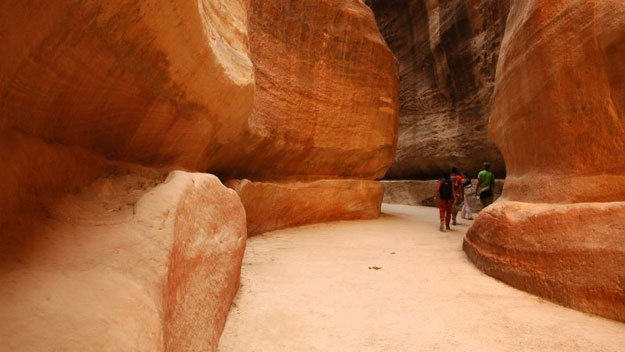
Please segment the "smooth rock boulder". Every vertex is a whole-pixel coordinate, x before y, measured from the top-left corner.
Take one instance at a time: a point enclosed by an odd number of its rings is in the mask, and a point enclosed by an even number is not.
[[[10,54],[0,58],[0,137],[0,156],[11,161],[11,167],[0,170],[0,178],[10,181],[0,191],[0,197],[9,200],[0,205],[0,222],[13,221],[24,211],[37,206],[37,197],[75,191],[101,175],[116,172],[118,162],[175,170],[207,171],[226,179],[232,178],[305,180],[348,177],[366,179],[381,178],[392,161],[396,146],[398,97],[397,64],[379,32],[372,11],[359,0],[301,0],[285,4],[278,1],[206,0],[196,3],[164,3],[152,0],[132,1],[63,0],[43,5],[14,0],[0,3],[0,31],[7,39],[1,46]]]
[[[488,123],[500,45],[503,37],[509,6],[509,0],[371,0],[367,1],[375,13],[381,32],[400,63],[400,117],[398,145],[394,162],[385,177],[391,179],[420,179],[437,178],[455,166],[474,174],[480,171],[483,161],[490,161],[496,174],[505,177],[505,167],[501,155],[488,136]]]
[[[309,182],[254,182],[247,180],[231,180],[225,184],[232,188],[238,193],[245,208],[248,224],[248,235],[254,235],[282,228],[329,221],[363,219],[371,219],[376,218],[380,215],[383,189],[379,182],[364,180],[347,180],[320,180]]]
[[[577,309],[625,321],[625,250],[624,244],[625,168],[625,98],[623,61],[625,57],[625,3],[616,0],[582,1],[515,0],[512,4],[500,56],[489,132],[504,156],[508,172],[502,200],[480,214],[465,238],[464,248],[475,264],[487,273],[515,286]]]
[[[506,201],[493,204],[481,213],[470,230],[465,241],[464,248],[470,259],[484,272],[514,286],[576,309],[600,315],[625,322],[625,250],[623,216],[625,212],[625,202],[562,204],[537,204],[521,202]]]
[[[163,182],[162,176],[150,170],[141,170],[135,173],[100,179],[80,192],[46,205],[47,216],[5,228],[1,244],[2,260],[0,282],[0,351],[215,351],[232,300],[238,288],[241,264],[246,238],[245,212],[235,192],[226,188],[212,175],[174,172]]]

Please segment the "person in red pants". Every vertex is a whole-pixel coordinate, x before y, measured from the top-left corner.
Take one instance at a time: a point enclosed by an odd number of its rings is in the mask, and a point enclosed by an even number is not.
[[[438,181],[436,191],[434,197],[435,201],[438,201],[439,210],[440,218],[440,230],[444,232],[445,228],[450,231],[450,223],[452,215],[452,209],[454,204],[456,200],[456,196],[454,190],[452,181],[449,174],[443,174],[443,178]]]
[[[464,194],[463,179],[459,173],[457,168],[453,167],[451,170],[451,174],[450,176],[454,192],[455,201],[452,205],[452,225],[457,225],[457,216],[459,209],[462,204]]]

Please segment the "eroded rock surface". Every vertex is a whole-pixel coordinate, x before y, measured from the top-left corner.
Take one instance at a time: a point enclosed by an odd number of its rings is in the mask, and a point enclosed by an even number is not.
[[[310,182],[292,182],[286,183],[252,182],[248,180],[231,180],[226,184],[238,193],[245,208],[248,221],[248,234],[253,235],[277,229],[319,222],[342,220],[365,219],[377,218],[380,214],[380,206],[383,194],[383,188],[379,182],[367,180],[321,180]]]
[[[0,196],[0,239],[1,261],[0,350],[9,351],[79,350],[84,351],[183,351],[214,350],[237,286],[246,233],[244,210],[236,193],[225,188],[214,176],[173,174],[164,185],[159,186],[168,170],[180,168],[200,171],[225,159],[226,152],[217,152],[245,132],[253,101],[254,79],[247,37],[247,4],[242,1],[212,1],[172,4],[147,1],[62,1],[42,3],[7,1],[0,3],[0,31],[4,55],[0,59],[0,155],[2,162]]]
[[[496,174],[505,176],[504,163],[496,147],[488,138],[487,129],[499,50],[505,27],[509,6],[509,0],[455,0],[451,1],[425,0],[370,0],[370,6],[374,10],[380,28],[390,47],[399,60],[400,68],[400,120],[398,145],[394,163],[385,177],[395,179],[418,178],[437,178],[453,166],[476,174],[484,161],[490,161]]]
[[[28,202],[34,188],[38,194],[75,190],[102,173],[103,159],[201,171],[227,160],[230,156],[227,146],[246,131],[247,120],[253,106],[254,72],[250,58],[247,29],[248,11],[245,0],[204,0],[200,2],[164,3],[157,0],[128,1],[66,0],[42,3],[8,0],[0,3],[0,33],[4,55],[0,67],[0,116],[1,156],[11,161],[11,166],[2,168],[0,175],[3,180],[11,180],[0,188],[2,222],[9,220],[22,208],[32,207],[34,202]]]
[[[622,241],[625,228],[622,220],[625,209],[625,202],[564,204],[539,204],[509,201],[500,201],[485,209],[478,217],[467,235],[464,248],[470,259],[486,273],[514,286],[576,309],[619,320],[625,321],[625,290],[623,286],[625,275],[625,246]]]
[[[625,122],[623,118],[625,103],[623,61],[625,57],[625,3],[616,0],[555,2],[546,0],[514,0],[512,5],[500,56],[490,127],[490,133],[504,156],[508,173],[502,201],[485,210],[470,229],[465,240],[465,250],[473,261],[485,272],[515,286],[572,307],[625,322],[625,248],[623,244],[625,193]]]
[[[210,351],[215,349],[232,300],[238,288],[241,264],[246,238],[245,212],[235,192],[224,187],[215,176],[173,172],[164,182],[162,176],[152,171],[143,170],[135,173],[100,179],[76,195],[70,195],[46,205],[47,217],[30,217],[27,222],[4,229],[0,249],[2,256],[0,282],[0,349],[4,351],[187,351]]]
[[[397,63],[378,30],[371,10],[360,1],[306,0],[291,2],[205,0],[199,3],[166,4],[156,1],[62,1],[41,6],[17,1],[3,2],[0,31],[8,38],[3,47],[13,54],[3,60],[0,85],[5,93],[1,96],[0,133],[7,142],[0,154],[13,162],[12,168],[1,171],[3,179],[10,180],[0,193],[1,198],[13,200],[2,205],[1,216],[8,221],[22,210],[37,205],[30,189],[42,193],[60,193],[75,190],[111,169],[105,159],[173,169],[180,168],[214,173],[225,179],[233,177],[259,179],[381,178],[392,161],[396,143],[398,98]]]
[[[398,83],[396,61],[377,28],[372,11],[360,1],[315,0],[279,1],[252,0],[250,27],[251,56],[255,66],[256,88],[254,108],[249,120],[249,135],[242,141],[237,163],[215,170],[219,174],[234,178],[246,178],[256,181],[239,191],[248,215],[249,232],[253,234],[285,227],[325,221],[373,217],[378,215],[381,202],[381,187],[363,179],[381,178],[392,162],[397,138]]]
[[[0,2],[0,32],[4,54],[0,59],[0,175],[0,242],[3,254],[0,325],[16,327],[2,330],[1,350],[213,351],[236,285],[246,229],[240,199],[211,176],[176,176],[165,185],[157,186],[168,172],[179,169],[214,173],[223,178],[271,179],[276,189],[288,188],[292,181],[350,177],[369,180],[382,176],[392,161],[395,148],[398,101],[397,64],[375,25],[372,11],[358,0],[292,1],[204,0],[195,2],[64,0],[42,3],[11,0]],[[272,213],[270,227],[378,215],[382,188],[372,181],[354,180],[378,191],[367,192],[355,187],[337,191],[346,181],[315,181],[338,185],[321,193],[326,196],[339,192],[344,199],[335,198],[331,212],[298,214]],[[294,209],[310,210],[309,201],[317,196],[306,187],[300,192],[288,192]],[[144,180],[128,184],[119,177]],[[170,189],[172,181],[185,190]],[[355,209],[353,198],[363,207]]]
[[[372,11],[360,1],[316,0],[277,1],[251,0],[250,35],[251,51],[256,73],[256,92],[253,112],[249,119],[249,137],[243,142],[241,161],[234,165],[225,165],[225,170],[218,169],[217,173],[237,177],[278,179],[287,177],[310,178],[381,178],[392,162],[396,143],[398,96],[397,63],[379,32]]]

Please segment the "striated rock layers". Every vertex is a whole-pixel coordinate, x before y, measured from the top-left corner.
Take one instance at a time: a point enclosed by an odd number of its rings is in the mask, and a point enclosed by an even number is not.
[[[378,30],[371,10],[359,1],[301,0],[288,2],[251,0],[250,38],[252,58],[255,66],[256,92],[253,111],[249,119],[249,132],[239,152],[238,163],[215,170],[218,174],[232,177],[231,185],[239,192],[248,215],[248,229],[251,235],[279,228],[323,221],[376,217],[380,211],[382,188],[370,180],[382,177],[392,162],[397,138],[398,82],[396,61]],[[239,176],[253,181],[238,181]]]
[[[148,166],[208,171],[224,178],[244,178],[270,180],[305,180],[327,178],[381,178],[393,160],[397,136],[398,87],[396,62],[378,30],[371,10],[359,1],[305,0],[288,2],[203,0],[199,3],[165,4],[154,0],[109,2],[64,0],[42,6],[13,0],[0,5],[5,51],[15,53],[2,60],[0,133],[3,137],[0,153],[13,167],[0,171],[8,186],[1,189],[0,197],[12,200],[0,206],[0,217],[7,221],[26,208],[35,206],[40,193],[61,193],[79,188],[103,173],[112,172],[106,159]]]
[[[515,0],[512,4],[500,57],[490,128],[490,132],[505,158],[508,174],[502,200],[486,209],[478,218],[467,234],[464,247],[470,258],[485,272],[515,286],[577,309],[625,321],[625,177],[623,173],[625,166],[625,70],[622,63],[625,58],[625,3],[616,0],[584,1]]]
[[[487,128],[499,50],[509,8],[509,0],[454,0],[450,1],[428,0],[370,0],[370,5],[375,13],[380,28],[388,44],[399,60],[400,68],[400,117],[398,145],[394,163],[385,177],[395,179],[418,178],[437,178],[453,166],[469,171],[475,176],[485,160],[493,163],[493,170],[498,177],[505,177],[505,167],[501,156],[494,144],[488,139]]]
[[[249,52],[247,28],[248,14],[245,0],[206,0],[199,3],[185,2],[174,5],[156,0],[129,1],[67,0],[39,3],[10,0],[0,3],[0,33],[3,38],[3,54],[0,69],[0,154],[11,166],[0,171],[4,183],[0,191],[0,221],[9,221],[15,213],[34,205],[41,194],[73,190],[106,171],[104,159],[161,167],[174,167],[205,171],[212,165],[229,159],[233,145],[244,132],[253,106],[254,74]]]
[[[395,152],[398,99],[397,66],[377,28],[371,11],[358,0],[291,1],[205,0],[195,2],[64,0],[44,3],[10,0],[0,2],[0,32],[4,56],[0,56],[0,200],[1,299],[0,310],[0,350],[214,351],[229,306],[237,286],[246,233],[244,208],[236,194],[208,175],[175,172],[161,185],[169,171],[211,172],[223,178],[247,178],[257,181],[253,198],[267,205],[267,225],[255,211],[257,204],[247,203],[253,232],[297,224],[378,215],[382,189],[372,180],[383,176]],[[333,215],[321,209],[326,196],[343,195],[332,202]],[[288,207],[314,213],[281,212]],[[301,182],[296,191],[290,191],[293,181]],[[313,192],[320,183],[324,191]]]
[[[396,61],[378,30],[372,11],[358,0],[311,0],[279,1],[251,0],[250,36],[251,50],[256,76],[256,92],[253,112],[249,119],[249,136],[241,148],[244,155],[236,165],[225,165],[226,170],[219,169],[218,173],[239,177],[272,179],[295,178],[382,178],[392,162],[397,138],[398,83]]]

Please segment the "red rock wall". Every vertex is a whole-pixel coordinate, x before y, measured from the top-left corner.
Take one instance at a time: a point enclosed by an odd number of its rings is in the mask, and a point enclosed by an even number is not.
[[[240,161],[218,167],[217,173],[239,177],[277,179],[288,177],[307,178],[325,178],[352,177],[372,179],[382,177],[391,163],[395,152],[398,102],[397,64],[375,24],[374,13],[360,1],[316,0],[279,1],[251,0],[250,35],[251,53],[256,75],[256,92],[253,112],[249,119],[249,135],[241,142]]]
[[[509,0],[455,0],[449,1],[427,0],[370,0],[370,5],[375,13],[381,31],[400,63],[400,118],[398,148],[394,163],[385,177],[395,179],[418,178],[437,178],[453,166],[467,170],[474,175],[480,170],[484,161],[491,161],[496,176],[505,177],[505,168],[502,158],[494,144],[488,138],[487,129],[500,43],[502,39],[509,7]]]
[[[166,4],[148,0],[139,2],[117,1],[110,2],[66,0],[43,6],[17,1],[3,2],[0,31],[8,40],[4,46],[7,52],[15,52],[0,69],[2,90],[0,132],[9,142],[0,154],[15,161],[12,168],[0,171],[9,184],[0,191],[1,198],[13,200],[0,206],[3,220],[8,222],[23,210],[34,207],[43,193],[58,194],[75,190],[102,174],[116,170],[105,159],[158,167],[212,172],[223,178],[240,177],[259,179],[381,178],[392,161],[395,150],[398,100],[397,69],[394,57],[382,39],[370,9],[357,0],[298,1],[285,4],[280,2],[204,0],[199,8],[193,4]],[[47,154],[57,161],[32,163]],[[19,148],[19,161],[12,153]],[[23,30],[13,36],[14,28]]]
[[[0,197],[5,200],[0,209],[0,221],[8,221],[20,208],[32,208],[31,195],[74,190],[102,172],[102,158],[162,167],[202,170],[229,157],[226,146],[245,131],[253,103],[254,77],[247,36],[248,8],[244,1],[205,0],[200,4],[185,1],[174,6],[158,1],[85,1],[65,0],[41,3],[10,0],[0,3],[0,33],[4,55],[0,67],[0,131],[3,143],[0,155],[14,162],[0,171],[1,178],[11,180],[0,188]],[[58,175],[69,175],[65,180]]]
[[[365,179],[381,178],[393,160],[397,135],[398,86],[396,61],[380,34],[371,10],[360,1],[306,0],[283,2],[252,0],[250,27],[251,56],[255,66],[256,88],[254,108],[249,120],[249,133],[241,144],[237,162],[217,169],[218,174],[249,178],[260,182],[230,182],[241,197],[247,212],[249,234],[255,234],[291,226],[327,221],[377,217],[380,211],[382,188],[373,182],[360,180],[340,180],[346,177]]]
[[[607,0],[596,2],[567,1],[552,4],[545,1],[515,2],[514,15],[509,20],[502,51],[490,127],[492,137],[504,155],[509,172],[505,193],[506,198],[520,201],[556,203],[570,202],[625,201],[625,153],[619,152],[625,150],[625,97],[624,82],[625,72],[621,64],[625,51],[622,47],[625,31],[621,25],[625,22],[624,9],[620,1]],[[563,190],[562,181],[568,186]]]
[[[42,350],[197,351],[214,350],[238,281],[245,231],[240,200],[217,183],[194,177],[183,186],[189,192],[171,193],[169,180],[156,188],[170,191],[155,198],[151,191],[169,171],[179,169],[215,173],[222,177],[282,180],[312,180],[350,177],[370,180],[384,175],[395,150],[397,114],[397,66],[376,27],[372,12],[358,0],[292,1],[206,0],[195,2],[68,0],[41,2],[10,0],[0,2],[0,105],[0,200],[0,269],[7,272],[1,291],[0,326],[15,325],[0,335],[0,350]],[[266,215],[281,226],[378,215],[382,193],[355,190],[332,190],[346,195],[343,200],[336,199],[331,212],[303,213],[297,222],[288,222],[279,211]],[[295,209],[309,210],[310,187],[302,187],[302,191],[291,194]],[[116,183],[120,176],[146,179],[135,184]],[[350,197],[371,196],[354,205]],[[32,310],[42,312],[35,317],[23,313]],[[142,213],[152,206],[158,211]],[[277,189],[289,187],[274,183]]]
[[[252,182],[248,180],[231,180],[226,185],[232,188],[238,193],[245,208],[248,222],[248,235],[250,236],[277,229],[319,222],[329,221],[363,219],[374,219],[380,215],[380,207],[384,191],[382,185],[378,182],[366,180],[345,180],[320,180],[312,182],[269,183],[265,182]]]
[[[243,131],[252,107],[254,86],[253,66],[248,57],[247,13],[244,1],[203,1],[199,10],[197,3],[183,2],[174,6],[157,1],[79,1],[65,0],[39,4],[12,0],[3,2],[0,32],[5,39],[4,50],[12,54],[4,56],[0,85],[5,93],[2,97],[2,127],[39,137],[47,142],[80,147],[112,159],[155,165],[173,164],[192,169],[207,168],[214,160],[213,152]]]
[[[501,51],[489,131],[505,158],[508,174],[502,200],[482,212],[467,234],[464,247],[470,258],[485,272],[515,286],[577,309],[625,321],[625,244],[624,240],[625,170],[624,69],[622,63],[625,58],[625,3],[616,0],[586,1],[517,0],[513,2]]]

